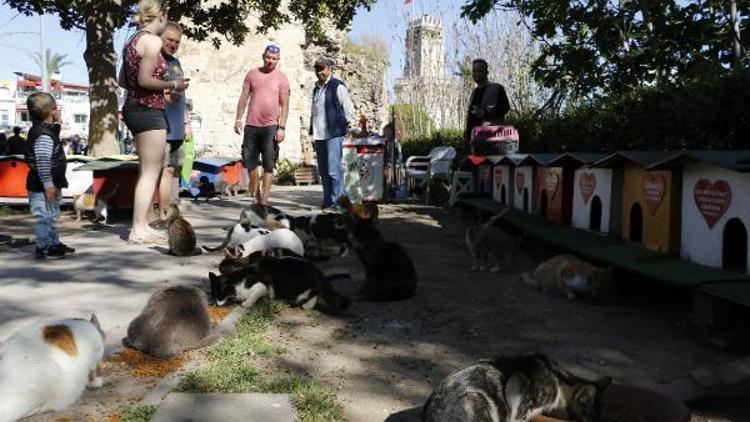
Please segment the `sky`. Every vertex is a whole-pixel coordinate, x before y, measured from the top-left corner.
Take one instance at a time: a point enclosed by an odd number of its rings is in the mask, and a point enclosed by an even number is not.
[[[429,14],[441,17],[447,24],[458,17],[461,0],[415,0],[411,6],[405,6],[402,0],[378,0],[371,11],[361,11],[356,15],[352,25],[351,37],[356,41],[362,37],[375,34],[389,43],[391,70],[389,80],[402,74],[404,60],[404,37],[408,19],[412,12],[415,16]],[[27,17],[18,13],[5,4],[0,4],[0,79],[15,79],[14,71],[18,71],[39,74],[39,68],[29,54],[40,51],[40,43],[39,34],[40,20],[38,16]],[[83,53],[85,49],[85,33],[79,30],[63,30],[56,15],[48,15],[44,17],[45,29],[45,44],[54,53],[67,54],[66,60],[72,63],[62,68],[63,80],[76,83],[87,84],[88,78]],[[115,36],[115,47],[118,52],[127,35],[127,30],[120,30]]]

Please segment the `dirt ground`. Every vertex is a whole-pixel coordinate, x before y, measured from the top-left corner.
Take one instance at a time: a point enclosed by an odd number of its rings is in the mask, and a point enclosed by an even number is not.
[[[356,257],[337,258],[326,264],[329,270],[349,268],[355,271],[353,279],[337,282],[337,288],[357,298],[346,317],[338,318],[295,310],[285,311],[273,326],[272,338],[288,350],[286,354],[265,362],[266,371],[305,374],[335,387],[349,421],[411,420],[416,408],[422,405],[436,383],[454,369],[478,359],[506,353],[543,352],[559,360],[576,373],[587,376],[610,375],[618,382],[651,387],[684,377],[693,369],[725,362],[733,356],[712,349],[697,335],[692,335],[687,318],[689,298],[644,288],[643,294],[629,294],[612,304],[596,305],[545,295],[519,280],[519,274],[555,252],[529,243],[515,260],[516,266],[499,273],[469,272],[471,259],[463,244],[463,224],[459,216],[434,208],[415,205],[387,205],[381,208],[381,228],[388,240],[400,241],[414,259],[420,279],[416,297],[408,301],[389,303],[367,303],[356,295],[363,278],[361,267]],[[750,406],[741,399],[724,398],[719,402],[696,405],[694,421],[750,421]],[[625,277],[618,283],[638,283]]]
[[[515,266],[498,273],[468,272],[471,260],[463,244],[463,223],[457,214],[435,208],[412,204],[382,205],[380,228],[388,239],[400,242],[414,259],[420,279],[416,296],[408,301],[388,303],[368,303],[356,294],[364,276],[356,256],[336,257],[320,265],[326,272],[352,271],[353,279],[336,282],[337,288],[355,299],[346,315],[336,318],[314,312],[295,309],[284,310],[274,323],[270,334],[273,342],[287,350],[283,355],[257,360],[266,373],[305,374],[336,389],[348,421],[402,420],[394,415],[414,415],[414,408],[422,405],[436,383],[454,369],[481,358],[510,353],[544,352],[583,376],[609,375],[619,382],[652,387],[687,376],[689,370],[725,362],[739,357],[713,349],[699,335],[693,334],[688,322],[689,296],[652,288],[629,276],[620,279],[630,293],[610,305],[592,304],[543,294],[519,280],[519,274],[555,252],[527,241],[515,260]],[[139,380],[124,376],[114,387],[85,395],[85,402],[98,420],[114,407],[104,402],[135,403],[155,380]],[[695,406],[695,421],[750,421],[750,405],[731,395]],[[28,236],[28,219],[20,215],[0,218],[4,234]],[[315,205],[308,195],[293,191],[280,194],[280,205],[299,215],[299,204]],[[66,222],[61,232],[79,232],[81,227]],[[233,219],[235,209],[215,222],[217,226]],[[60,420],[48,415],[35,420]]]

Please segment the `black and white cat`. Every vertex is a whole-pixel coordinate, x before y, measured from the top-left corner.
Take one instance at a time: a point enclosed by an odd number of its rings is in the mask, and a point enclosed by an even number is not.
[[[290,217],[291,228],[298,236],[302,240],[305,247],[309,250],[311,245],[315,245],[316,255],[322,255],[322,243],[326,240],[333,240],[339,247],[338,255],[343,257],[347,256],[352,245],[349,239],[349,231],[344,220],[344,216],[334,213],[322,213],[306,216]]]
[[[355,251],[365,269],[366,277],[362,292],[369,301],[392,301],[405,300],[414,296],[417,283],[417,275],[413,261],[403,247],[398,243],[385,240],[376,227],[373,213],[365,207],[352,207],[348,200],[341,203],[349,211],[345,221],[349,227],[350,237],[353,242]]]
[[[284,228],[291,229],[291,224],[290,217],[285,213],[279,209],[272,206],[259,204],[254,204],[243,210],[241,220],[247,222],[253,226],[271,229],[280,228]]]
[[[189,286],[174,286],[160,289],[152,294],[143,310],[130,324],[127,331],[127,337],[122,339],[123,346],[133,348],[157,358],[164,358],[178,355],[187,350],[209,345],[213,340],[207,337],[211,328],[206,299],[203,291],[195,287]]]
[[[217,305],[222,306],[232,302],[240,302],[243,307],[251,308],[259,299],[266,296],[282,300],[291,306],[298,306],[307,309],[315,308],[325,313],[338,314],[347,308],[350,303],[349,298],[336,292],[331,284],[331,280],[350,277],[348,274],[326,275],[311,262],[298,257],[266,255],[261,251],[250,256],[238,258],[227,257],[220,266],[221,275],[209,273],[212,299]]]
[[[526,422],[537,416],[542,415],[584,422],[596,422],[600,420],[600,403],[604,391],[611,383],[611,378],[606,377],[593,381],[581,379],[563,370],[559,365],[540,354],[496,358],[492,360],[484,360],[457,370],[443,379],[428,399],[423,409],[422,422],[466,421],[479,422]]]
[[[234,249],[257,236],[266,235],[270,233],[270,230],[252,224],[253,219],[252,214],[245,210],[243,210],[240,215],[239,222],[230,228],[223,242],[217,247],[202,246],[207,251],[212,252],[224,250],[226,248]]]
[[[6,422],[45,412],[62,410],[74,404],[80,397],[86,387],[97,388],[103,386],[103,380],[96,375],[97,365],[104,355],[104,334],[96,317],[92,315],[90,320],[76,319],[67,319],[35,323],[21,329],[15,333],[0,345],[0,421]]]

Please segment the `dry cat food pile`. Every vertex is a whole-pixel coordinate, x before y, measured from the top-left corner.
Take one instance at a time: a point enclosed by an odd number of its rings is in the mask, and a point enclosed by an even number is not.
[[[122,351],[110,356],[105,359],[102,364],[102,366],[124,364],[128,366],[132,375],[138,377],[163,377],[185,365],[189,359],[189,353],[174,357],[165,359],[160,359],[154,358],[133,349],[127,348]]]
[[[223,307],[213,306],[208,306],[208,313],[214,326],[219,324],[224,318],[234,310],[234,306]]]

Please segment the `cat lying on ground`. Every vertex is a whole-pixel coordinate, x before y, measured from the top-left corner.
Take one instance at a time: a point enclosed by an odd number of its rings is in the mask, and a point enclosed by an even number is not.
[[[159,289],[152,294],[143,310],[129,325],[126,337],[122,339],[123,346],[132,348],[154,357],[165,358],[178,355],[187,350],[207,346],[215,340],[208,337],[211,327],[205,295],[199,288],[188,286],[175,286]]]
[[[365,207],[354,206],[344,197],[340,203],[347,211],[347,216],[344,220],[347,224],[356,254],[365,268],[366,278],[362,291],[367,300],[378,301],[392,301],[405,300],[413,297],[417,283],[417,276],[414,264],[411,258],[399,243],[386,241],[376,227],[373,213]]]
[[[221,266],[222,275],[210,274],[212,300],[220,307],[232,302],[240,302],[243,307],[251,308],[259,299],[266,296],[282,300],[291,306],[299,306],[305,309],[315,308],[326,313],[337,314],[346,309],[351,302],[348,298],[336,292],[331,284],[331,280],[349,277],[348,273],[326,276],[313,264],[305,259],[295,257],[267,255],[264,250],[243,258],[236,257],[232,258],[228,257],[225,261],[234,259],[236,262],[223,262]],[[244,265],[239,264],[240,259],[244,261]]]
[[[479,362],[457,370],[443,379],[428,399],[423,409],[422,421],[427,422],[466,421],[479,422],[526,422],[537,416],[542,415],[584,422],[599,422],[600,399],[612,378],[605,377],[595,381],[589,381],[573,376],[541,354],[529,355],[505,357]]]
[[[106,225],[108,216],[108,201],[115,196],[119,189],[119,183],[115,183],[113,187],[106,193],[97,195],[93,193],[85,193],[73,196],[73,204],[76,215],[76,221],[80,223],[82,213],[88,211],[93,211],[95,214],[94,222],[101,222]]]
[[[88,321],[81,319],[67,319],[37,323],[22,328],[0,345],[0,421],[6,422],[45,412],[62,410],[74,404],[81,396],[86,386],[97,389],[103,385],[103,380],[96,375],[97,365],[104,355],[104,334],[95,315]]]
[[[532,275],[528,273],[522,273],[522,279],[526,282],[535,286],[542,291],[573,298],[597,299],[610,293],[614,283],[614,271],[610,268],[600,268],[580,260],[575,255],[558,255],[540,264]]]
[[[267,228],[267,229],[284,228],[291,229],[291,224],[289,216],[279,209],[272,206],[259,204],[253,204],[244,210],[241,218],[253,226]]]
[[[465,243],[473,258],[472,271],[478,270],[483,271],[487,269],[492,272],[500,271],[501,263],[509,263],[518,247],[518,243],[514,237],[503,230],[493,225],[508,212],[510,208],[506,208],[484,224],[466,227],[465,236]]]

